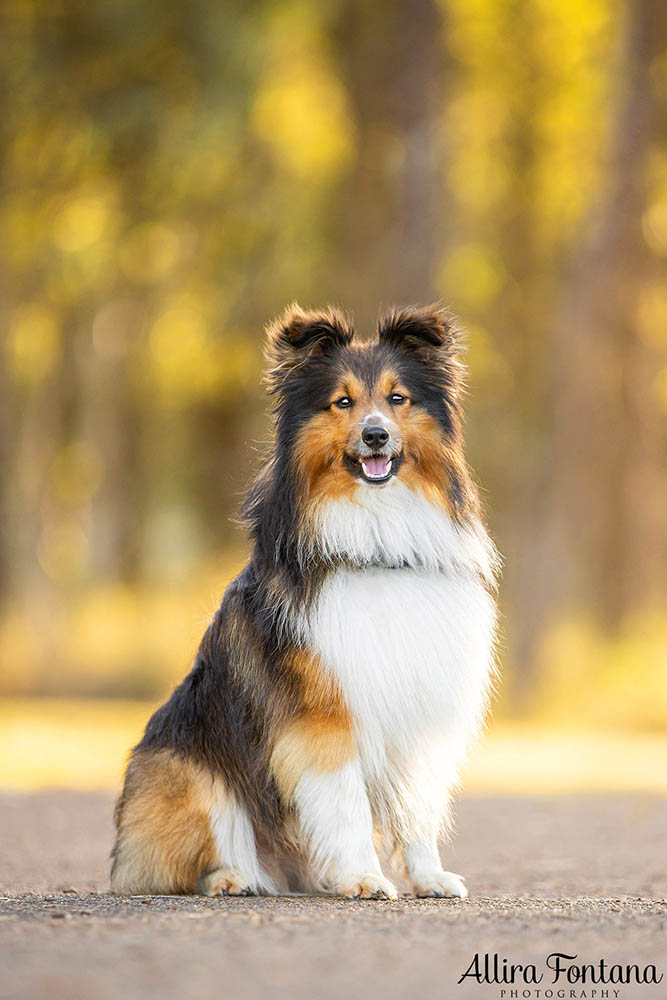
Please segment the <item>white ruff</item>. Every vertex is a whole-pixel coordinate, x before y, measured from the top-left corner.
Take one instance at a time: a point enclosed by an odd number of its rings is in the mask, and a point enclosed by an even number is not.
[[[466,529],[455,526],[444,512],[396,481],[390,488],[360,487],[358,504],[346,501],[333,502],[321,515],[320,546],[331,555],[344,553],[362,568],[339,568],[329,575],[305,624],[302,638],[334,675],[354,720],[363,776],[377,823],[404,844],[433,842],[446,818],[449,795],[467,747],[481,724],[493,671],[495,603],[481,580],[493,580],[494,550],[481,524]]]
[[[314,527],[315,547],[319,554],[332,561],[342,557],[358,565],[377,565],[451,571],[479,574],[489,583],[493,582],[498,562],[497,553],[481,524],[466,526],[455,524],[442,507],[432,503],[421,493],[414,493],[398,478],[394,478],[385,487],[360,483],[354,499],[342,499],[324,504],[316,511]]]

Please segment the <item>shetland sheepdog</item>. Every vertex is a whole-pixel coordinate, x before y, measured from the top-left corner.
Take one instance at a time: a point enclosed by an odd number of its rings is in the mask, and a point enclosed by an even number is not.
[[[244,509],[253,547],[247,567],[230,585],[203,638],[192,671],[151,719],[131,757],[116,812],[117,839],[112,854],[112,890],[124,894],[277,894],[290,891],[323,892],[350,898],[396,899],[396,888],[382,872],[376,846],[379,838],[402,855],[408,879],[418,897],[465,897],[463,877],[443,870],[437,843],[448,827],[451,795],[465,751],[483,721],[492,679],[497,555],[482,523],[477,493],[464,459],[461,420],[462,368],[455,329],[441,307],[395,309],[380,320],[374,341],[358,341],[348,317],[334,309],[314,313],[293,306],[268,328],[268,387],[274,402],[274,445],[249,492]]]

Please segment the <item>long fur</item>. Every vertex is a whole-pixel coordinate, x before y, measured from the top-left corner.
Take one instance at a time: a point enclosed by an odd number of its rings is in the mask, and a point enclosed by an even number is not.
[[[150,720],[141,743],[134,749],[116,814],[117,838],[113,853],[112,888],[118,892],[279,892],[291,887],[321,890],[351,896],[395,896],[394,888],[381,871],[372,836],[380,834],[403,852],[409,877],[419,895],[466,895],[461,877],[442,871],[436,842],[448,824],[450,795],[466,750],[484,718],[492,676],[497,555],[481,521],[478,498],[463,455],[461,399],[463,373],[456,334],[441,308],[395,310],[380,320],[376,341],[359,343],[348,318],[333,309],[314,314],[293,306],[268,328],[268,386],[274,403],[275,443],[248,494],[245,510],[253,550],[245,571],[230,585],[204,637],[191,672]]]

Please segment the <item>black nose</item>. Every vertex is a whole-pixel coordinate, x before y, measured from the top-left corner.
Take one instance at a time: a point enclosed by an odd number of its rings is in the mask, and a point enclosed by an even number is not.
[[[368,426],[362,430],[362,440],[367,446],[373,449],[378,449],[384,446],[387,442],[389,438],[388,432],[381,426]]]

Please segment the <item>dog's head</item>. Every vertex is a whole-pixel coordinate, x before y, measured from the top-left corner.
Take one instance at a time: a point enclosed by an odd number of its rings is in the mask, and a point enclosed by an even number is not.
[[[369,342],[357,341],[351,321],[339,311],[310,312],[293,305],[268,328],[268,386],[276,401],[277,447],[289,454],[291,467],[307,496],[318,499],[353,496],[359,488],[375,490],[390,488],[398,478],[411,487],[452,500],[465,478],[461,448],[459,402],[463,367],[458,360],[456,337],[445,311],[438,307],[395,309],[379,319],[377,338]]]

